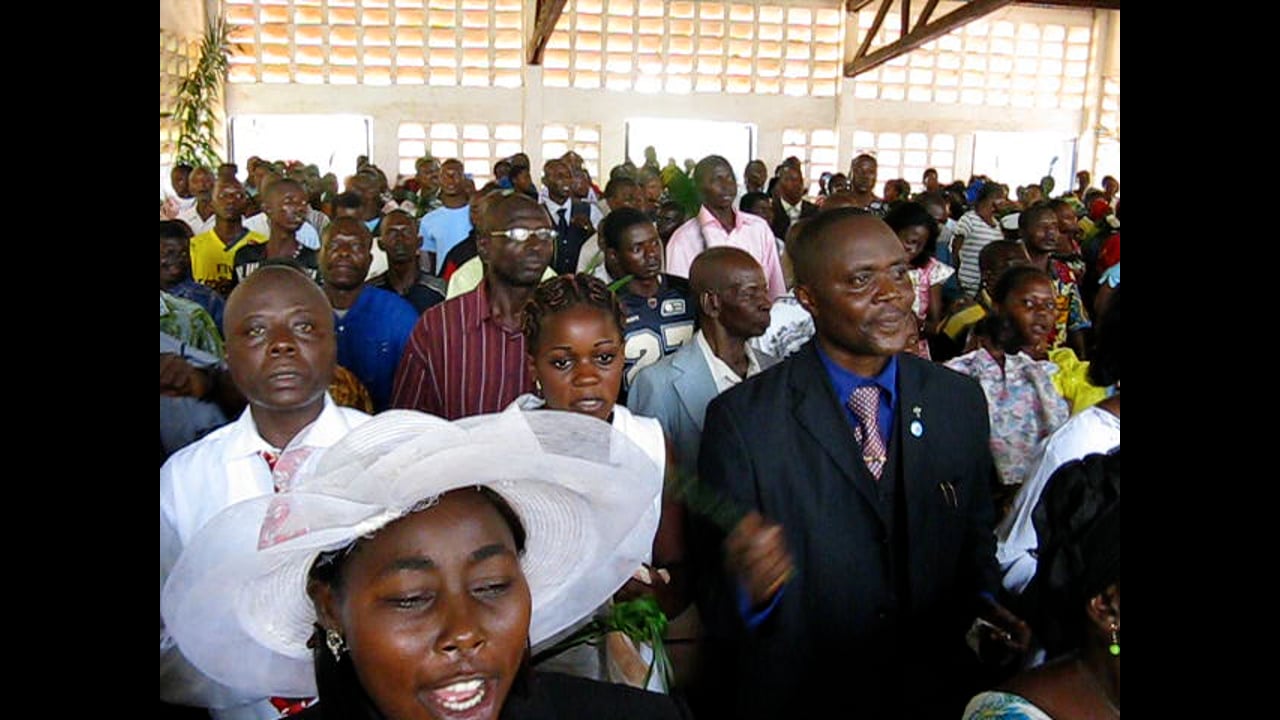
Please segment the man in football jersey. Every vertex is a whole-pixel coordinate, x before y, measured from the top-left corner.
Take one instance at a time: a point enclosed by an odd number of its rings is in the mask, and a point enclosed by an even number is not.
[[[601,224],[607,266],[616,269],[619,274],[617,282],[613,285],[624,313],[625,371],[621,401],[625,402],[626,393],[638,372],[676,350],[693,336],[697,307],[690,301],[688,280],[662,273],[663,251],[656,226],[642,211],[628,206],[612,211]]]

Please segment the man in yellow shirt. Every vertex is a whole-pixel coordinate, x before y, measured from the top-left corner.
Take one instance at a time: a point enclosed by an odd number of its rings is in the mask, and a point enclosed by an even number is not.
[[[193,237],[190,244],[192,276],[196,281],[209,286],[225,296],[235,284],[233,269],[235,252],[241,247],[251,243],[265,243],[268,238],[243,227],[242,219],[247,200],[247,196],[241,183],[233,177],[223,176],[216,181],[213,192],[213,203],[216,220],[213,229]]]

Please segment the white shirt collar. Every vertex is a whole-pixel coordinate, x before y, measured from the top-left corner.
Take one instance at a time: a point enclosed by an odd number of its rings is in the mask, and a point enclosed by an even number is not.
[[[801,213],[804,200],[802,199],[794,205],[788,203],[780,194],[779,199],[783,208],[790,218],[793,221],[797,220]]]
[[[715,354],[706,339],[702,330],[698,330],[695,334],[695,341],[702,352],[708,365],[717,388],[717,392],[721,393],[741,382],[744,378],[738,376],[736,372]],[[749,344],[744,347],[748,361],[746,377],[750,377],[761,372],[760,363]]]
[[[334,444],[351,429],[337,406],[326,390],[324,397],[324,406],[318,418],[298,432],[285,448],[274,448],[259,434],[249,406],[236,421],[237,427],[236,438],[229,448],[228,457],[233,458],[255,455],[263,451],[278,452],[303,446],[328,447]]]
[[[553,220],[557,220],[557,213],[561,210],[566,211],[566,221],[571,211],[573,199],[572,196],[567,197],[563,204],[558,204],[548,196],[544,199],[544,203],[551,213]]]

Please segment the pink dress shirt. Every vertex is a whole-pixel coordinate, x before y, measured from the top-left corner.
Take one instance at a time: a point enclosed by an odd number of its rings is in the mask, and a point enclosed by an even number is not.
[[[706,248],[726,245],[744,250],[759,262],[763,269],[769,288],[771,300],[786,294],[785,282],[775,240],[772,230],[766,221],[754,215],[733,210],[735,226],[727,231],[704,205],[697,215],[684,223],[674,232],[666,247],[666,273],[687,278],[693,259]]]

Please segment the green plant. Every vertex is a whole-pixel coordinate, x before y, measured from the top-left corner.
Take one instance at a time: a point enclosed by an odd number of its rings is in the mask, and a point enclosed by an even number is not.
[[[216,110],[229,65],[229,29],[223,17],[219,15],[209,23],[202,40],[199,58],[194,67],[180,84],[172,116],[178,128],[176,161],[215,168],[222,162],[216,148],[221,144],[216,135]]]
[[[664,639],[668,620],[653,598],[646,596],[623,602],[614,603],[607,612],[594,618],[576,632],[562,640],[554,646],[538,653],[533,659],[534,664],[584,644],[597,645],[604,641],[606,635],[611,632],[622,632],[634,643],[649,644],[654,656],[642,684],[647,688],[654,671],[660,672],[663,686],[669,690],[673,681],[670,660],[665,648]]]

